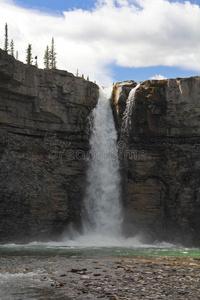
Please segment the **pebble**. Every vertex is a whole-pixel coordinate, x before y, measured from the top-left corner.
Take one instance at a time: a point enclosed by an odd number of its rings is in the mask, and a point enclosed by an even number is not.
[[[53,300],[68,299],[85,300],[87,299],[92,300],[97,299],[120,300],[124,299],[129,300],[165,299],[169,300],[180,299],[194,300],[199,299],[200,291],[200,259],[181,257],[157,257],[133,256],[122,259],[114,257],[108,258],[102,257],[94,259],[82,257],[59,257],[58,255],[53,263],[46,262],[47,266],[45,276],[41,275],[41,282],[54,293]],[[7,271],[12,274],[19,273],[22,268]],[[25,269],[26,266],[23,267],[26,272],[31,272],[34,270]],[[95,272],[100,269],[104,271]],[[43,262],[43,268],[46,266]]]
[[[82,274],[81,279],[90,279],[90,277],[86,275],[83,275]]]

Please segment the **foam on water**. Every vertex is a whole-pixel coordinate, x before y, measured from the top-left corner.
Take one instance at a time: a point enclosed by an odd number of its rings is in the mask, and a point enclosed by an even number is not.
[[[92,234],[84,235],[80,235],[75,237],[71,239],[67,237],[61,241],[56,242],[52,241],[46,242],[32,242],[28,244],[5,244],[0,246],[1,249],[11,249],[16,250],[31,249],[44,248],[42,249],[65,247],[70,248],[74,248],[78,247],[80,248],[103,247],[110,247],[133,248],[161,248],[165,249],[175,247],[175,245],[169,243],[163,242],[156,242],[153,244],[146,244],[142,243],[138,237],[128,238],[127,239],[122,237],[118,239],[110,237],[106,237],[101,235],[94,235]]]

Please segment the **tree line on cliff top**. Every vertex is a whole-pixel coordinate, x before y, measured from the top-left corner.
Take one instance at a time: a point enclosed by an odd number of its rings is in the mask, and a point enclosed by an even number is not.
[[[54,37],[52,37],[51,43],[50,47],[49,45],[47,45],[45,50],[43,60],[45,70],[46,69],[56,69],[56,65],[57,63],[56,58],[55,45],[54,41]],[[14,51],[15,53],[14,46],[14,42],[12,38],[9,44],[8,33],[8,26],[6,22],[5,27],[5,34],[4,47],[4,51],[16,58],[18,60],[18,52],[17,50],[15,55]],[[26,63],[32,66],[33,62],[32,45],[30,44],[28,44],[28,46],[26,50]],[[37,68],[38,67],[37,56],[37,55],[33,58],[35,59],[34,64]],[[78,68],[75,75],[78,76],[79,76],[79,71]],[[89,80],[89,76],[87,76],[87,80]],[[84,77],[83,73],[81,77],[84,78]]]
[[[44,68],[47,69],[56,69],[56,65],[57,63],[56,58],[55,45],[54,41],[54,37],[52,37],[51,44],[50,48],[47,44],[46,51],[45,49],[43,60],[44,58]],[[8,33],[8,26],[6,22],[5,27],[5,34],[4,47],[4,51],[18,59],[18,51],[16,51],[16,56],[14,53],[14,42],[12,38],[10,43],[9,44]],[[32,45],[30,44],[28,44],[28,46],[26,50],[26,63],[30,65],[34,64],[33,63]],[[37,66],[38,66],[37,60],[37,56],[36,54],[34,65]]]

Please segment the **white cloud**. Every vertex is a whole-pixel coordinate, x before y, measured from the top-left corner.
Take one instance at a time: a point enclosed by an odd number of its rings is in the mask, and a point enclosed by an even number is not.
[[[162,80],[167,78],[165,77],[164,76],[160,74],[157,74],[153,76],[149,79]]]
[[[200,7],[197,5],[192,5],[188,0],[184,3],[174,2],[172,3],[167,0],[99,0],[92,11],[84,11],[79,9],[63,12],[63,16],[50,15],[34,10],[26,9],[18,7],[12,1],[4,0],[0,0],[0,32],[4,33],[4,26],[7,21],[9,29],[9,39],[14,39],[15,45],[15,49],[19,51],[19,59],[25,61],[27,44],[31,42],[33,50],[33,55],[37,55],[39,60],[39,67],[43,67],[43,61],[44,51],[47,45],[51,43],[51,37],[54,35],[57,55],[58,67],[75,73],[78,67],[80,74],[89,75],[91,79],[103,84],[107,84],[113,82],[111,64],[115,63],[120,66],[129,67],[144,67],[160,65],[167,66],[178,66],[187,69],[200,71]],[[0,34],[0,47],[3,48],[4,40],[4,35]]]

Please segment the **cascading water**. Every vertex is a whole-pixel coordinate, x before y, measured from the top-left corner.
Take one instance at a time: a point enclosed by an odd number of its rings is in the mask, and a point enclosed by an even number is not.
[[[129,136],[131,124],[131,120],[132,110],[133,109],[135,93],[137,89],[140,85],[140,83],[138,83],[130,92],[126,103],[126,107],[124,112],[123,115],[121,130],[121,140],[127,140]]]
[[[83,203],[82,220],[84,234],[93,234],[101,236],[104,238],[108,237],[115,238],[120,237],[121,233],[121,226],[123,218],[122,207],[120,199],[120,180],[118,154],[117,143],[117,135],[116,131],[109,99],[111,97],[112,87],[104,88],[105,89],[100,88],[100,93],[98,103],[91,116],[91,130],[90,147],[91,147],[89,163],[87,174],[87,180],[86,195]]]
[[[121,197],[121,182],[119,168],[118,150],[121,150],[119,142],[117,145],[117,133],[115,127],[110,101],[112,91],[112,87],[102,89],[100,86],[99,93],[98,105],[93,110],[89,120],[91,133],[90,140],[90,150],[88,160],[87,181],[86,192],[82,207],[82,226],[83,230],[81,235],[72,228],[68,229],[68,234],[65,238],[66,243],[72,246],[76,245],[85,246],[110,246],[137,245],[141,244],[137,237],[125,239],[122,233],[123,211]],[[124,130],[128,130],[129,120],[131,117],[134,94],[138,86],[132,90],[127,103],[127,107],[125,111],[124,124]]]
[[[142,245],[138,237],[133,237],[125,238],[122,233],[123,211],[121,196],[121,181],[119,167],[119,150],[122,150],[121,146],[121,142],[117,144],[117,133],[115,127],[110,101],[113,87],[105,88],[99,87],[99,97],[97,105],[92,112],[89,119],[91,135],[90,138],[90,150],[88,158],[87,181],[85,197],[83,201],[82,210],[82,234],[76,231],[73,227],[69,227],[63,241],[70,246],[122,246]],[[128,126],[131,118],[134,96],[135,92],[139,85],[131,90],[128,100],[123,120],[123,131],[129,130]]]
[[[136,237],[126,239],[122,233],[123,211],[121,197],[121,182],[119,168],[118,150],[122,150],[120,144],[117,144],[117,133],[115,127],[110,101],[112,91],[112,87],[102,89],[100,86],[99,93],[98,105],[93,110],[89,120],[91,133],[90,140],[90,150],[88,160],[87,181],[86,192],[82,207],[82,234],[74,230],[73,226],[69,228],[64,240],[67,245],[74,246],[116,246],[141,245],[140,240]],[[132,90],[127,103],[127,107],[125,111],[126,116],[123,120],[125,121],[124,129],[128,130],[129,119],[131,118],[133,97],[138,86]]]

